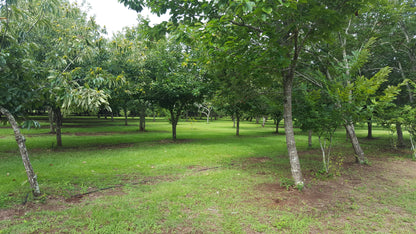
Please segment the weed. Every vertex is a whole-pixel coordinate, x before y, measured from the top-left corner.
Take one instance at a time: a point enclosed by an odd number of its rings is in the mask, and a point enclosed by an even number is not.
[[[346,157],[338,153],[337,156],[332,158],[331,166],[332,164],[331,170],[334,175],[339,177],[340,176],[341,176],[343,170],[343,166],[345,158]]]
[[[296,188],[300,191],[302,191],[304,187],[304,183],[300,183],[296,185]]]
[[[280,186],[287,188],[285,189],[288,190],[295,185],[294,180],[286,177],[282,177],[281,179],[280,177]]]
[[[47,195],[45,194],[41,194],[40,196],[36,197],[34,197],[34,200],[39,202],[42,203],[46,203],[47,201]]]
[[[367,159],[369,158],[366,158],[363,164],[366,165],[371,166],[371,162]]]

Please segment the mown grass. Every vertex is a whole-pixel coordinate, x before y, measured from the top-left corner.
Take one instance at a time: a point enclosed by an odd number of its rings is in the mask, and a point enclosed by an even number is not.
[[[38,176],[41,189],[45,196],[38,201],[29,196],[27,205],[21,205],[29,192],[26,175],[13,137],[11,129],[0,128],[0,211],[9,216],[0,221],[0,233],[74,232],[109,233],[183,233],[196,232],[245,233],[262,232],[266,233],[287,232],[295,233],[316,232],[416,232],[416,220],[414,216],[416,208],[416,178],[388,178],[391,182],[382,184],[377,180],[380,170],[366,171],[366,167],[340,163],[333,169],[341,175],[329,178],[318,173],[322,166],[316,138],[312,149],[307,148],[307,135],[297,131],[296,138],[302,167],[308,183],[305,191],[288,190],[279,183],[291,177],[284,135],[273,135],[274,126],[270,123],[264,128],[251,122],[242,122],[241,131],[242,136],[236,137],[231,121],[217,121],[207,124],[202,120],[198,122],[181,122],[178,127],[178,142],[171,142],[170,124],[165,121],[147,122],[147,133],[137,132],[137,123],[130,122],[127,127],[121,119],[113,121],[101,119],[77,118],[64,125],[63,148],[56,148],[52,143],[55,139],[46,128],[25,130],[31,161]],[[386,152],[389,142],[386,132],[377,128],[374,133],[377,139],[372,141],[363,141],[363,148],[373,155],[373,164],[396,162],[398,157],[411,165],[408,155],[396,151]],[[351,145],[345,141],[345,132],[341,130],[336,133],[336,158],[353,159]],[[332,183],[342,180],[344,184],[330,190],[326,189]],[[328,199],[312,198],[321,190]],[[360,137],[365,136],[365,130],[359,130]],[[76,195],[93,192],[80,198]],[[346,190],[350,198],[345,198],[343,194]],[[391,209],[400,210],[395,216]],[[379,216],[388,217],[388,222]],[[360,184],[350,184],[359,180]],[[317,206],[317,202],[327,205]]]

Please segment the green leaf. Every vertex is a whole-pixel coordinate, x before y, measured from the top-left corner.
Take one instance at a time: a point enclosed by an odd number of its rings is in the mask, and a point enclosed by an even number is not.
[[[262,8],[263,12],[264,12],[268,14],[271,14],[273,10],[272,7],[264,7]]]
[[[246,13],[252,12],[255,5],[256,5],[255,2],[250,1],[246,1],[244,5],[243,6],[243,11]]]

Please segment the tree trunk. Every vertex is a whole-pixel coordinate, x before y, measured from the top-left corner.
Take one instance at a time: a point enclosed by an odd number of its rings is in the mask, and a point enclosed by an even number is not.
[[[238,113],[236,113],[236,136],[237,136],[241,135],[239,133],[240,128],[239,130],[240,122],[240,114]]]
[[[256,116],[256,124],[259,124],[260,122],[260,117],[258,116]]]
[[[346,132],[346,136],[345,140],[347,143],[350,139],[349,134],[347,128],[345,128]]]
[[[293,52],[291,62],[287,70],[282,71],[283,82],[284,96],[283,114],[284,124],[286,139],[286,143],[290,161],[292,176],[294,180],[296,186],[300,187],[304,187],[303,175],[302,175],[300,163],[297,151],[295,139],[294,134],[292,114],[292,92],[294,76],[295,71],[298,59],[302,44],[299,44],[299,31],[295,28],[291,33],[291,37],[293,41]]]
[[[30,162],[28,152],[25,143],[26,139],[25,138],[20,132],[19,128],[15,119],[11,113],[6,109],[2,107],[0,107],[0,113],[4,114],[8,120],[12,127],[14,131],[16,141],[18,145],[22,159],[28,178],[29,183],[31,187],[33,195],[36,197],[40,195],[40,189],[37,180],[37,176],[34,172],[33,168]]]
[[[54,118],[54,113],[52,108],[50,107],[48,107],[48,116],[50,128],[50,133],[54,134],[56,133],[55,128],[54,121],[55,123]]]
[[[146,107],[145,109],[144,104],[140,111],[139,129],[139,131],[144,132],[145,130],[145,123],[146,111]]]
[[[367,139],[371,139],[373,138],[372,131],[372,120],[370,117],[367,122],[367,131],[368,129]]]
[[[277,120],[279,119],[275,119],[276,128],[275,133],[275,134],[279,134],[279,125],[281,121],[281,119]]]
[[[60,108],[55,108],[53,112],[54,112],[56,125],[56,134],[57,146],[60,147],[62,146],[62,136],[61,132],[62,124],[62,114]]]
[[[176,131],[177,123],[172,122],[172,138],[175,142],[177,138],[176,135]]]
[[[284,125],[286,138],[286,142],[290,161],[292,175],[296,185],[299,186],[303,186],[304,183],[299,159],[298,155],[295,141],[293,125],[292,116],[292,95],[293,75],[288,74],[288,76],[284,78]]]
[[[367,160],[366,161],[365,155],[360,145],[357,137],[355,133],[354,125],[352,123],[348,123],[348,121],[345,125],[346,130],[350,139],[356,155],[356,162],[361,164],[365,164]]]
[[[236,126],[235,116],[233,114],[232,118],[233,124],[233,128],[237,127]]]
[[[279,122],[276,121],[275,134],[279,134]]]
[[[400,123],[396,123],[396,128],[398,140],[397,147],[401,148],[406,146],[405,145],[403,135],[402,126],[401,128],[402,124]]]
[[[170,113],[171,113],[171,117],[172,131],[172,138],[175,142],[177,138],[176,135],[176,129],[179,117],[179,114],[175,114],[173,110],[171,110]]]
[[[210,114],[211,114],[211,110],[207,108],[207,113],[206,111],[207,115],[207,124],[209,124]],[[211,115],[211,119],[212,121],[212,117]]]
[[[114,121],[114,114],[115,113],[111,112],[111,121]]]
[[[312,130],[309,130],[308,133],[308,147],[312,147]]]
[[[408,93],[410,103],[413,103],[413,93],[410,86],[408,82],[406,82],[406,86]],[[403,71],[402,65],[399,59],[398,61],[398,65],[401,75],[404,81],[406,78],[406,77],[404,73],[404,69]]]
[[[125,126],[129,125],[128,124],[128,120],[127,109],[125,108],[123,108],[125,120]]]

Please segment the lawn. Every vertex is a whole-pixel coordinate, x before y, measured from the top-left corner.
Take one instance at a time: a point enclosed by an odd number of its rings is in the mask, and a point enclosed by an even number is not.
[[[336,133],[331,175],[320,174],[322,167],[318,141],[314,136],[312,149],[307,147],[307,134],[296,130],[296,139],[306,186],[302,191],[293,188],[284,135],[275,135],[272,121],[263,128],[253,122],[241,123],[240,137],[236,137],[230,120],[220,120],[206,124],[205,120],[178,123],[178,141],[171,141],[170,124],[161,118],[154,122],[148,118],[146,133],[138,132],[138,120],[129,119],[129,125],[125,127],[123,119],[109,120],[83,117],[68,119],[63,128],[63,148],[56,148],[54,135],[49,135],[46,122],[41,129],[24,130],[32,164],[37,174],[43,196],[35,199],[31,195],[25,172],[10,128],[0,127],[0,233],[43,233],[47,232],[84,233],[256,233],[288,232],[293,233],[366,233],[380,232],[407,233],[416,232],[416,162],[411,160],[409,150],[391,150],[389,133],[376,127],[374,131],[375,140],[365,140],[365,129],[358,130],[361,143],[369,159],[370,165],[355,165],[351,144],[345,140],[345,130],[341,129]]]

